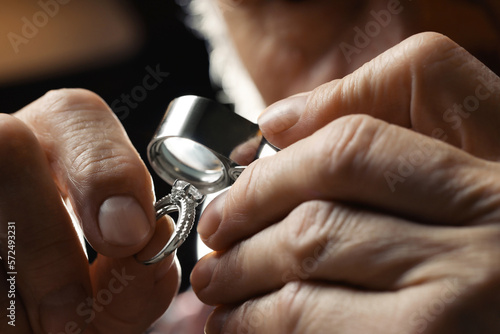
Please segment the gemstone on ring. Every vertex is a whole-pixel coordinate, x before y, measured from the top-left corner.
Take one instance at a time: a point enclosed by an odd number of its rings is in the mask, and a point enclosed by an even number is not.
[[[178,211],[178,221],[174,223],[175,229],[170,238],[161,251],[148,260],[140,262],[147,265],[157,263],[172,253],[185,242],[194,224],[196,216],[196,207],[204,201],[205,197],[199,190],[189,183],[181,180],[176,180],[172,187],[171,193],[155,203],[156,216],[156,220],[170,213]]]

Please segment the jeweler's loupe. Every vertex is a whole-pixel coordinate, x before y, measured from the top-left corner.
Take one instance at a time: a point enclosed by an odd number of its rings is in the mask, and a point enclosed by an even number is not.
[[[187,238],[195,222],[196,209],[205,199],[207,194],[215,193],[232,185],[247,165],[258,158],[275,153],[277,149],[266,142],[261,135],[258,126],[234,113],[222,105],[205,98],[194,96],[182,96],[171,102],[153,138],[148,146],[148,159],[154,170],[161,178],[172,186],[172,192],[155,203],[156,220],[174,211],[178,211],[178,221],[174,223],[175,229],[163,247],[143,259],[136,254],[136,259],[146,265],[156,263],[167,257],[179,247]]]
[[[161,123],[148,147],[148,159],[156,173],[165,181],[171,185],[178,179],[187,181],[194,186],[203,194],[213,193],[231,186],[247,165],[257,158],[275,153],[277,149],[272,146],[264,140],[257,125],[236,114],[221,104],[208,99],[196,96],[182,96],[172,101],[169,106]]]

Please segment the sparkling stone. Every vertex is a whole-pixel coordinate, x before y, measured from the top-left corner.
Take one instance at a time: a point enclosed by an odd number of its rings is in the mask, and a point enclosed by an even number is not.
[[[203,202],[205,196],[199,192],[199,190],[188,182],[181,180],[176,180],[174,183],[172,191],[174,194],[177,193],[183,193],[191,198],[199,204],[199,203]]]

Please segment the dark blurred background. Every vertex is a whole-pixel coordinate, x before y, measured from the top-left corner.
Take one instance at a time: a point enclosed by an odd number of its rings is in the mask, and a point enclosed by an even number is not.
[[[179,95],[193,94],[213,98],[218,88],[211,86],[208,73],[208,58],[204,41],[195,36],[184,24],[186,15],[182,7],[174,0],[89,0],[85,1],[51,0],[29,1],[11,0],[0,12],[0,25],[2,38],[0,56],[0,112],[12,113],[53,89],[78,87],[92,90],[98,94],[113,108],[142,157],[146,161],[146,147],[171,100]],[[196,260],[195,245],[195,234],[178,251],[183,270],[182,290],[188,286],[189,273]],[[154,178],[157,198],[167,194],[170,188],[150,170]]]

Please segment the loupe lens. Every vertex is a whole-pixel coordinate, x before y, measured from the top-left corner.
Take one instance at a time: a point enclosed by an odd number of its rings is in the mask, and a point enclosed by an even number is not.
[[[199,183],[200,182],[210,184],[214,183],[224,177],[224,166],[217,156],[204,146],[189,139],[178,137],[171,137],[164,140],[159,147],[159,154],[163,161],[160,163],[168,165],[167,169],[176,173],[176,178],[188,180],[191,182]]]
[[[197,188],[202,194],[208,194],[220,191],[232,185],[244,168],[258,157],[264,142],[257,124],[250,122],[218,103],[205,98],[194,96],[182,96],[171,102],[153,138],[148,147],[148,159],[156,173],[165,181],[172,185],[176,179],[187,181]]]

